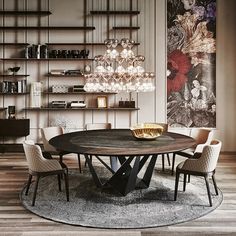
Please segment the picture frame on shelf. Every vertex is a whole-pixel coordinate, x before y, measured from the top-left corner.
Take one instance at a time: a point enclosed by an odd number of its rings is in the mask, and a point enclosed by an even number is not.
[[[100,108],[107,108],[107,97],[105,96],[98,96],[97,99],[97,107]]]

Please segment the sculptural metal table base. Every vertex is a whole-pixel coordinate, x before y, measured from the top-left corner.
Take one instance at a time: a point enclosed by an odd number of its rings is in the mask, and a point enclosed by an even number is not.
[[[94,181],[97,187],[102,188],[106,188],[110,186],[121,194],[125,196],[130,192],[135,189],[148,188],[150,184],[151,179],[157,158],[157,155],[132,156],[117,156],[118,159],[121,165],[116,171],[106,164],[99,156],[95,156],[112,174],[111,178],[103,183],[99,177],[91,161],[90,155],[85,155],[86,160],[87,162]],[[145,166],[143,165],[150,159],[145,171],[142,179],[138,178],[139,173]],[[133,162],[132,166],[131,164],[132,160]]]

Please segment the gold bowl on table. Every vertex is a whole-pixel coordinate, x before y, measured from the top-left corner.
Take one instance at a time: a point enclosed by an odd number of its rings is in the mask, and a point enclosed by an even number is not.
[[[130,129],[132,133],[133,136],[138,139],[145,140],[153,140],[162,135],[164,129],[161,125],[149,123],[141,123],[143,124],[138,124],[131,127]]]

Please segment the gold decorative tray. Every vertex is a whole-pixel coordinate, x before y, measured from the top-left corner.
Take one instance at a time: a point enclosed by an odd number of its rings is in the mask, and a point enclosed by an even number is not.
[[[162,135],[163,131],[163,127],[161,125],[149,123],[141,123],[143,124],[138,124],[130,128],[131,131],[133,136],[138,139],[145,140],[153,140]]]

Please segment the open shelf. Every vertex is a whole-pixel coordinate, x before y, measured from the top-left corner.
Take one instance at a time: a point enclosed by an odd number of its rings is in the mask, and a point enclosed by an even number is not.
[[[140,14],[140,11],[90,11],[90,14],[95,15],[136,15]]]
[[[27,77],[31,75],[18,74],[14,75],[3,74],[0,74],[0,77],[15,78],[16,77]]]
[[[25,95],[29,94],[29,92],[21,93],[6,93],[0,92],[0,95]]]
[[[27,46],[30,44],[28,43],[0,43],[0,46]]]
[[[83,77],[85,76],[81,74],[77,75],[58,75],[52,74],[48,74],[44,76],[49,77]]]
[[[50,11],[0,11],[0,15],[25,15],[29,16],[30,15],[34,16],[35,15],[42,16],[46,16],[52,14]]]
[[[91,61],[95,60],[92,58],[39,58],[41,59],[33,58],[28,58],[30,59],[24,58],[1,58],[0,60],[5,61]]]
[[[27,107],[29,108],[25,108],[22,110],[35,111],[59,111],[57,110],[64,111],[72,111],[76,110],[85,111],[132,111],[139,110],[139,108],[121,108],[117,107],[101,108],[92,107],[90,108],[55,108],[45,107],[37,108],[33,108]]]
[[[83,46],[81,45],[90,46],[98,46],[102,45],[106,46],[105,45],[103,42],[91,43],[88,42],[84,43],[45,43],[46,45],[51,46],[65,46],[63,45],[68,46]],[[140,45],[140,43],[134,43],[134,45]]]
[[[116,26],[112,28],[114,29],[112,30],[137,30],[141,28],[137,26]]]
[[[95,27],[89,26],[84,27],[82,26],[78,27],[74,27],[68,26],[69,27],[63,26],[64,27],[50,26],[3,26],[5,27],[0,27],[0,30],[95,30]]]
[[[58,95],[79,95],[77,94],[85,95],[89,95],[87,94],[94,95],[107,95],[118,94],[114,92],[81,92],[83,91],[79,92],[69,92],[63,93],[49,92],[45,91],[44,93],[43,91],[43,94]]]

